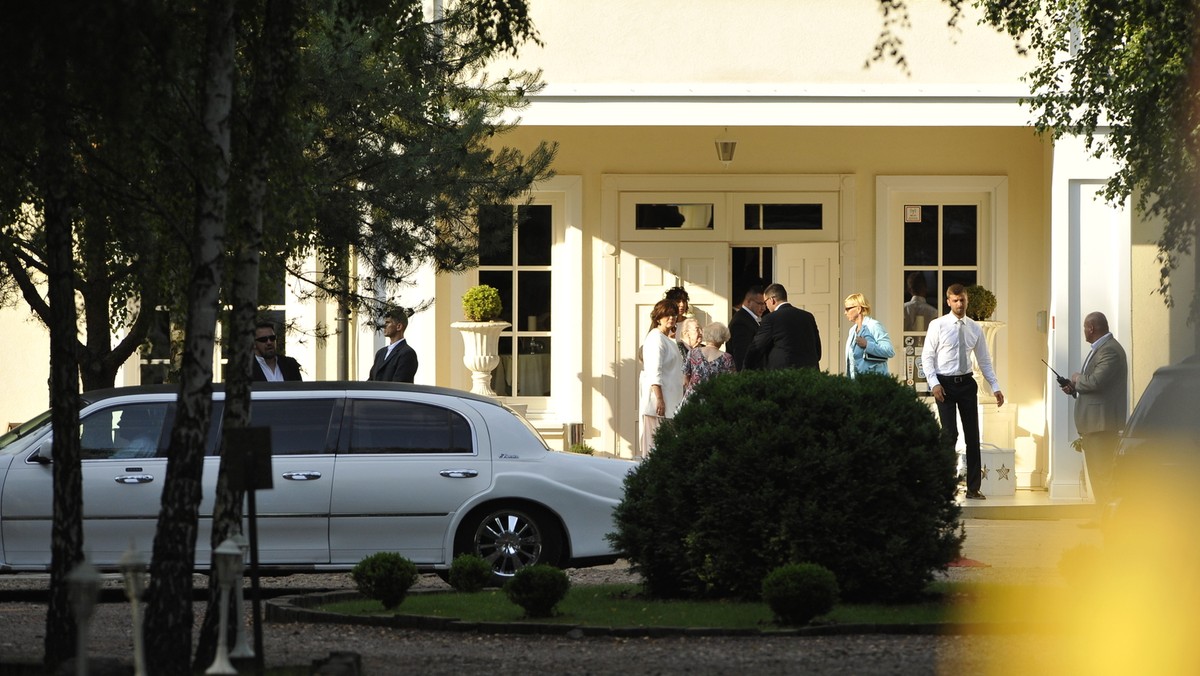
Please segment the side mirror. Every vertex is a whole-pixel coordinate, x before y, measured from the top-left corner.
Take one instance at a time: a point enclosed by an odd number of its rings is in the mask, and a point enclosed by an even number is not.
[[[38,445],[36,449],[29,459],[30,460],[39,464],[46,465],[52,464],[52,437],[48,437]]]

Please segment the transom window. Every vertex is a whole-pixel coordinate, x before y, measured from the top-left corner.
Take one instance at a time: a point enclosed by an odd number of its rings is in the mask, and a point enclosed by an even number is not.
[[[498,352],[501,362],[493,372],[491,386],[498,396],[547,397],[551,395],[552,320],[551,313],[552,286],[551,257],[553,241],[552,206],[545,204],[515,205],[497,205],[481,209],[479,214],[480,250],[479,283],[499,289],[504,311],[500,320],[511,324],[499,337]]]

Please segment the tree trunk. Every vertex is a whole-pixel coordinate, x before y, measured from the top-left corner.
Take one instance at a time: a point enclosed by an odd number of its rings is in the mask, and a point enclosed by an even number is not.
[[[212,369],[222,273],[230,159],[230,116],[233,95],[235,26],[233,0],[215,0],[206,7],[207,28],[202,113],[203,136],[197,144],[196,169],[198,184],[193,266],[188,295],[187,333],[176,417],[153,552],[146,618],[146,659],[155,674],[185,674],[190,670],[192,626],[192,578],[206,436],[212,409]]]
[[[46,114],[45,123],[46,140],[39,170],[44,205],[50,328],[50,398],[52,405],[53,446],[53,520],[51,538],[51,591],[46,623],[44,662],[50,672],[61,662],[75,655],[77,628],[71,608],[66,577],[82,559],[82,478],[80,461],[78,367],[75,355],[76,315],[74,292],[71,175],[71,156],[67,131],[65,60],[60,48],[48,45]]]

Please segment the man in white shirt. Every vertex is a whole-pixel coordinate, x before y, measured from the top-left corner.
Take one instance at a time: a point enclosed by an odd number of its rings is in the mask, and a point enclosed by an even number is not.
[[[978,392],[970,361],[972,353],[995,396],[998,407],[1003,405],[1004,397],[994,371],[982,329],[976,322],[964,316],[969,300],[962,284],[952,284],[946,291],[947,303],[952,313],[930,321],[922,352],[923,369],[936,401],[945,439],[953,446],[957,443],[958,433],[955,417],[956,413],[961,420],[965,437],[967,498],[983,500],[985,496],[980,492],[981,480],[980,432],[977,406]]]

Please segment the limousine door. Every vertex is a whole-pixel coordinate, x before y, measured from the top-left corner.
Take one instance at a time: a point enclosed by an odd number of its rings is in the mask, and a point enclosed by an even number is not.
[[[349,401],[337,458],[330,524],[331,559],[333,564],[352,564],[377,551],[396,551],[419,565],[443,563],[447,555],[444,547],[451,518],[471,497],[487,489],[491,482],[491,461],[475,434],[483,425],[463,412],[425,402],[359,398]]]

